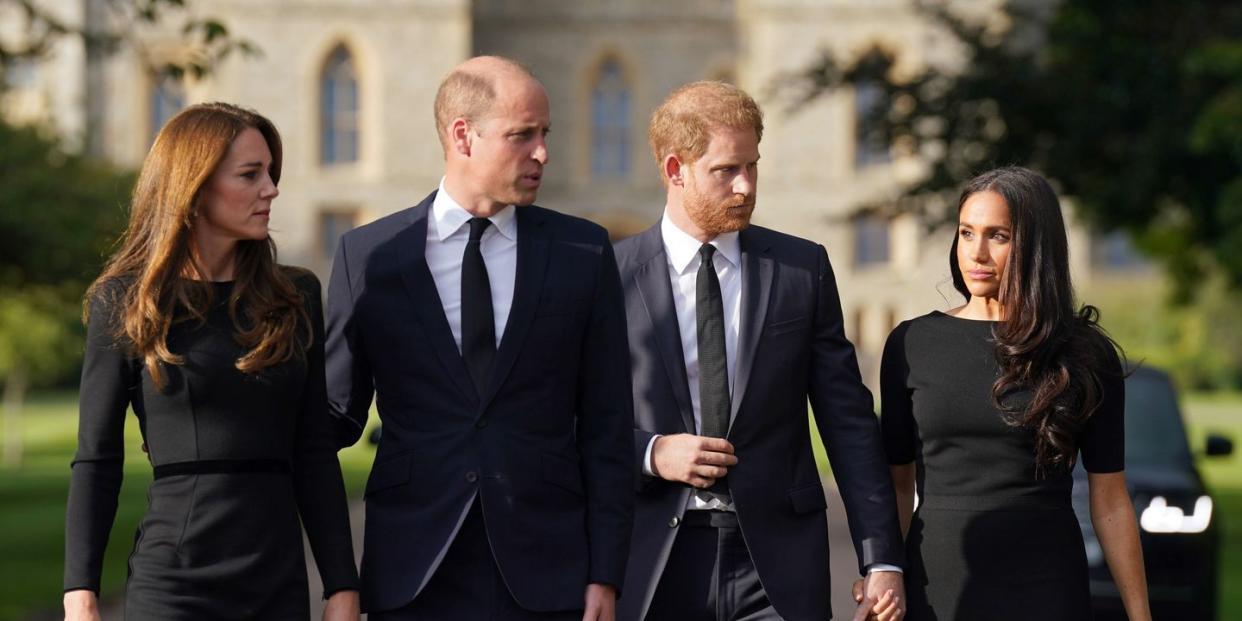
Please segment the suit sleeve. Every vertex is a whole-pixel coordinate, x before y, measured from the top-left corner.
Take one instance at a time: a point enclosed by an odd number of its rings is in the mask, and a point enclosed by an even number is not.
[[[357,274],[352,273],[347,248],[349,239],[347,235],[339,241],[329,283],[326,352],[327,401],[337,447],[353,446],[361,436],[366,424],[374,391],[373,377],[362,343],[362,338],[356,322],[357,301],[356,282]]]
[[[581,354],[578,396],[579,406],[577,437],[587,498],[587,529],[590,553],[588,582],[611,585],[621,591],[627,559],[632,526],[635,478],[632,392],[625,312],[619,274],[611,245],[604,240],[600,268]]]
[[[817,294],[812,339],[812,359],[808,390],[815,420],[833,467],[833,471],[844,502],[851,534],[859,561],[860,574],[869,565],[880,563],[904,567],[904,553],[898,524],[895,497],[871,395],[862,382],[853,346],[845,337],[840,300],[834,276],[825,250],[820,245],[817,249]]]
[[[122,288],[118,283],[105,283],[89,303],[86,341],[80,387],[78,445],[71,467],[72,473],[66,511],[65,541],[64,590],[87,589],[99,593],[104,553],[117,510],[123,474],[125,416],[137,390],[139,380],[131,359],[114,336],[120,311]]]
[[[323,583],[325,598],[336,591],[359,588],[353,552],[346,496],[328,411],[324,365],[324,334],[320,284],[313,275],[306,275],[300,286],[313,333],[311,346],[306,356],[307,372],[297,430],[294,481],[298,509]]]

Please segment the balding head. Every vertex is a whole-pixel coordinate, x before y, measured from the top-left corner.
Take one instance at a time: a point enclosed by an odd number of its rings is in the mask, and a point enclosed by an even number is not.
[[[434,111],[438,136],[443,148],[447,151],[449,142],[448,129],[454,119],[463,118],[476,124],[488,116],[499,92],[507,91],[511,88],[535,87],[542,90],[542,86],[528,69],[516,61],[498,56],[479,56],[464,61],[452,70],[441,83],[435,100]]]

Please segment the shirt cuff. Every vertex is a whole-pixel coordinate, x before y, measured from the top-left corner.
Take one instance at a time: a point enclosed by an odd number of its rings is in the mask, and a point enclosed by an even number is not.
[[[648,443],[644,456],[642,466],[642,471],[646,476],[655,477],[657,476],[654,470],[652,461],[654,442],[660,437],[660,433],[652,436]]]
[[[892,565],[881,563],[874,563],[866,568],[868,575],[875,572],[895,572],[903,575],[903,570],[899,567]]]

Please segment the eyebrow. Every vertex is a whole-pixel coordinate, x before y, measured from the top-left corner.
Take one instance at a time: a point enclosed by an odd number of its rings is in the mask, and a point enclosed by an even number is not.
[[[250,162],[246,162],[238,165],[238,168],[258,167],[262,167],[263,163],[259,161],[252,161]]]

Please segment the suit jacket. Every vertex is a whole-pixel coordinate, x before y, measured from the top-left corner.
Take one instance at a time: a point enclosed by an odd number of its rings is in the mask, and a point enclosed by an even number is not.
[[[366,519],[362,565],[362,602],[365,610],[386,610],[409,604],[435,568],[470,502],[479,499],[495,560],[516,601],[527,609],[541,611],[580,608],[588,582],[622,585],[632,521],[632,408],[623,304],[614,256],[605,230],[589,222],[533,206],[517,207],[518,246],[514,300],[485,388],[478,394],[452,335],[424,254],[432,194],[418,205],[344,234],[339,244],[330,281],[327,350],[328,392],[341,446],[359,439],[374,394],[384,431],[365,491]]]
[[[904,558],[891,481],[870,394],[861,381],[853,348],[844,335],[838,292],[825,249],[815,243],[752,225],[739,234],[742,257],[741,321],[732,404],[734,417],[727,434],[739,460],[727,476],[740,526],[760,579],[776,611],[789,621],[829,619],[829,555],[824,492],[812,452],[807,412],[808,398],[839,484],[860,564],[885,563],[901,566]],[[690,487],[641,474],[641,459],[653,434],[695,433],[690,395],[663,241],[658,224],[640,235],[618,242],[616,250],[626,302],[635,412],[634,439],[638,486],[632,548],[627,569],[628,592],[619,605],[618,619],[637,620],[645,616],[663,571],[691,491]]]

